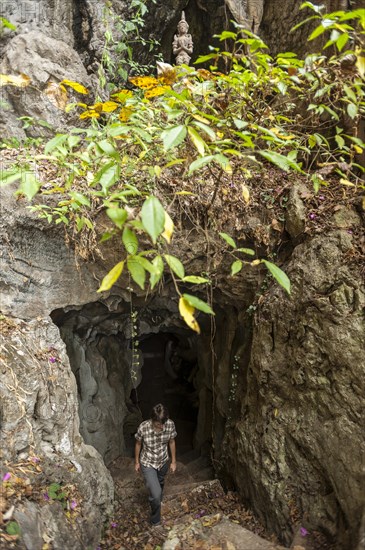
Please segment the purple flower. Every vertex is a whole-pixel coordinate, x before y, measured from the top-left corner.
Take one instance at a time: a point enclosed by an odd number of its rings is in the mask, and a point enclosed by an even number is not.
[[[44,493],[43,496],[44,500],[49,501],[50,499],[49,495],[47,494],[49,493]]]
[[[320,199],[318,200],[323,200],[326,198],[322,195],[321,194],[318,198]]]
[[[56,358],[52,356],[50,357],[49,358],[49,362],[51,363],[55,363],[56,362]]]
[[[309,216],[310,219],[312,220],[316,218],[316,215],[314,213],[310,213]]]
[[[30,458],[31,461],[35,463],[39,463],[40,461],[40,459],[38,457],[34,456]]]
[[[77,502],[74,500],[72,500],[70,504],[71,511],[72,510],[74,510],[77,506]]]
[[[196,517],[194,518],[199,518],[205,515],[206,513],[206,511],[204,510],[200,510],[200,512],[194,516]]]
[[[2,481],[6,482],[7,481],[10,479],[11,475],[8,471],[7,473],[5,473],[2,479]]]
[[[303,537],[307,536],[310,533],[303,527],[301,527],[300,530],[300,535]]]
[[[348,231],[347,229],[348,234],[353,234],[353,230],[349,229]]]
[[[116,528],[118,525],[119,524],[115,522],[111,522],[111,524],[110,524],[112,528]]]

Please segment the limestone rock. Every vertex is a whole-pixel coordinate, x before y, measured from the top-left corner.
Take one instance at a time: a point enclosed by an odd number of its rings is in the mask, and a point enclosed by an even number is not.
[[[162,546],[163,550],[178,550],[187,541],[197,547],[206,548],[227,548],[227,550],[284,550],[283,546],[268,541],[258,536],[241,526],[236,524],[220,514],[213,516],[208,516],[191,522],[181,523],[171,529],[166,540]]]
[[[71,371],[65,349],[57,328],[49,319],[40,319],[27,323],[2,321],[3,334],[0,339],[1,361],[0,365],[1,379],[0,388],[1,410],[0,445],[3,460],[14,463],[29,456],[32,450],[42,457],[40,471],[49,479],[48,484],[63,478],[77,484],[86,521],[82,521],[75,532],[65,520],[63,508],[58,502],[48,505],[29,502],[16,504],[14,516],[22,529],[24,542],[27,548],[37,550],[42,546],[38,543],[46,536],[56,549],[61,549],[67,541],[69,547],[81,549],[90,544],[96,545],[99,539],[101,526],[107,514],[111,512],[113,497],[113,482],[96,449],[85,445],[80,436],[78,426],[76,381]],[[74,472],[70,474],[70,466]]]
[[[17,35],[7,44],[0,66],[0,72],[6,74],[26,74],[32,82],[28,87],[20,88],[8,86],[3,99],[8,105],[1,115],[0,120],[0,128],[4,137],[10,137],[14,134],[8,120],[26,116],[34,119],[34,128],[27,132],[34,135],[51,135],[49,128],[38,124],[38,120],[45,121],[53,131],[58,130],[70,123],[78,124],[77,115],[67,115],[51,101],[45,93],[46,88],[49,83],[58,83],[65,79],[82,83],[86,86],[91,83],[79,56],[72,47],[65,42],[51,38],[40,31],[32,31],[26,34]]]
[[[273,289],[258,311],[246,381],[242,387],[241,402],[241,415],[229,437],[231,450],[236,449],[237,456],[231,463],[235,481],[246,498],[259,510],[267,509],[268,517],[276,516],[276,526],[283,532],[287,531],[291,516],[297,511],[309,523],[335,535],[340,517],[349,525],[349,532],[342,532],[342,547],[355,547],[365,501],[362,461],[365,451],[363,428],[364,362],[363,346],[364,322],[362,311],[365,300],[359,272],[346,266],[344,259],[346,252],[352,249],[351,240],[347,232],[334,232],[324,238],[317,237],[296,247],[287,270],[293,286],[292,298],[288,299],[277,289]]]
[[[303,201],[301,197],[300,190],[295,185],[290,191],[285,218],[286,229],[292,238],[296,238],[297,237],[304,232],[307,212]]]

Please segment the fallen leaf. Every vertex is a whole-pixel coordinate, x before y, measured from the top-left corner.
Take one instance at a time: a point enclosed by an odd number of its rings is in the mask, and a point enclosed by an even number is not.
[[[6,521],[7,521],[12,518],[15,508],[15,507],[16,506],[12,505],[9,510],[5,513],[3,515],[3,520]]]
[[[216,524],[221,520],[221,514],[218,513],[213,516],[206,517],[201,520],[203,526],[206,527],[211,527]]]
[[[282,232],[283,228],[283,224],[278,221],[279,220],[273,219],[271,223],[272,228],[276,231],[281,232]]]
[[[0,87],[6,85],[10,85],[23,88],[29,85],[31,81],[29,77],[22,73],[19,75],[10,75],[0,74]]]
[[[241,185],[242,191],[242,196],[247,205],[248,204],[250,199],[250,193],[248,187],[243,184]]]

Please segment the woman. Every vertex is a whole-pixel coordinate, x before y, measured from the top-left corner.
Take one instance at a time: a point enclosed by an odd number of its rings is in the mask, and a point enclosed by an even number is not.
[[[141,423],[135,436],[136,440],[135,449],[135,470],[137,473],[142,472],[146,486],[149,492],[149,499],[151,510],[150,522],[154,526],[161,524],[161,504],[165,477],[168,471],[169,463],[168,447],[170,450],[171,457],[170,470],[173,474],[176,470],[176,451],[175,438],[177,434],[174,423],[169,417],[167,408],[163,404],[158,404],[153,407],[150,419]]]

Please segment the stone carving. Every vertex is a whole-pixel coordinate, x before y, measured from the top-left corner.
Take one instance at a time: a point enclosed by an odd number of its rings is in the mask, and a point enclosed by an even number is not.
[[[174,37],[173,44],[173,52],[176,57],[176,64],[179,65],[185,64],[188,65],[190,61],[193,50],[193,43],[191,35],[188,33],[189,27],[188,23],[186,21],[184,12],[182,12],[182,17],[178,24],[177,28],[178,32]]]

